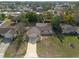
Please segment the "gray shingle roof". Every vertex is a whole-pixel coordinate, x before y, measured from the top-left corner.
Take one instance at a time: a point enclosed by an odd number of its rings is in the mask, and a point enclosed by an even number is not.
[[[8,32],[8,31],[12,29],[9,28],[0,28],[0,34],[4,34]]]
[[[76,30],[77,34],[79,34],[79,28],[78,26]]]
[[[31,28],[27,31],[27,35],[30,36],[32,34],[36,35],[40,35],[40,31],[37,27],[33,27]]]
[[[42,35],[47,35],[55,33],[54,32],[53,33],[52,28],[50,24],[44,23],[37,23],[36,26],[41,32]]]
[[[62,24],[60,25],[62,29],[62,33],[65,33],[76,32],[77,27],[75,26],[74,26],[67,24]]]

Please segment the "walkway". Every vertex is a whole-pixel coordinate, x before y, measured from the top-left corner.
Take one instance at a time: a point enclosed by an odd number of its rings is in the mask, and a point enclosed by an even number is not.
[[[0,45],[0,58],[3,58],[6,50],[7,50],[8,47],[10,43],[6,43],[6,44],[2,42]]]

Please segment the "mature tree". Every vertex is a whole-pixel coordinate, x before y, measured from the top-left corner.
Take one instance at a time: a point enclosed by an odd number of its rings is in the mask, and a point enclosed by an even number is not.
[[[43,22],[44,20],[43,15],[42,14],[38,14],[37,17],[38,22]]]
[[[62,42],[64,38],[62,34],[62,30],[60,26],[60,18],[61,20],[60,16],[56,16],[58,15],[54,16],[53,15],[52,24],[52,31],[53,29],[60,41],[61,42]]]
[[[43,3],[44,12],[45,11],[46,11],[50,9],[51,9],[52,6],[50,2],[48,3],[49,2],[45,3],[46,4]]]
[[[11,19],[7,18],[3,19],[5,20],[5,25],[8,26],[11,24]]]
[[[52,18],[53,14],[50,12],[48,11],[43,13],[44,22],[50,22]]]
[[[53,14],[50,12],[44,12],[43,15],[45,19],[51,19]]]
[[[19,17],[21,22],[28,24],[28,19],[26,17],[26,13],[22,13]]]
[[[64,21],[67,23],[72,24],[74,21],[74,14],[72,10],[67,10],[64,14]]]
[[[53,30],[57,32],[61,32],[60,29],[60,16],[55,15],[54,17],[53,15],[52,24]]]
[[[17,30],[18,35],[23,35],[24,33],[24,23],[19,23],[16,25],[18,32]]]
[[[26,13],[21,13],[20,15],[12,17],[12,21],[16,22],[17,23],[23,23],[24,25],[28,25],[29,23],[27,18],[26,17]]]
[[[0,20],[4,20],[5,18],[5,14],[0,14]]]
[[[33,12],[28,12],[26,15],[26,17],[30,23],[36,23],[38,21],[37,18],[37,14]]]
[[[44,18],[43,19],[43,14],[37,14],[33,12],[29,12],[27,13],[22,13],[19,17],[21,22],[28,24],[33,23],[39,22],[43,22]]]
[[[74,18],[74,23],[77,25],[79,25],[79,9],[78,11],[79,7],[79,2],[76,2],[74,8],[74,15],[75,13]]]

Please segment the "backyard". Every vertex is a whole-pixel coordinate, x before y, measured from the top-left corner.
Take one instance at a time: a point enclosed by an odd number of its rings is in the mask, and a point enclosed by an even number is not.
[[[47,38],[43,37],[43,39],[39,42],[37,44],[37,53],[39,57],[51,57],[49,58],[54,57],[79,57],[79,47],[78,43],[79,45],[79,41],[77,37],[78,36],[68,35],[64,35],[64,39],[63,43],[60,42],[56,35],[52,35],[54,36],[48,36]]]

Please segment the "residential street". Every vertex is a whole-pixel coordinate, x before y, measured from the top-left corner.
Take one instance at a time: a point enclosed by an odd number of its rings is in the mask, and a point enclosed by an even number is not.
[[[4,57],[5,52],[7,49],[10,43],[3,43],[3,41],[0,45],[0,58]]]

